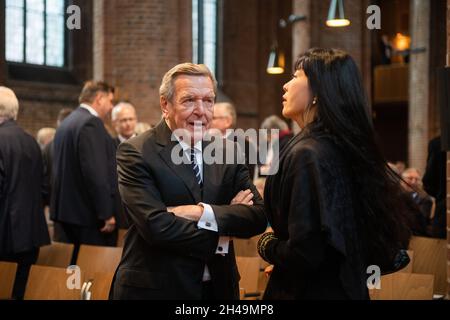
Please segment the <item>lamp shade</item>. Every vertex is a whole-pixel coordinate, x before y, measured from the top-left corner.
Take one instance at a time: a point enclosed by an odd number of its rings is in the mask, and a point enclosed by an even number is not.
[[[273,46],[271,50],[267,67],[267,73],[270,74],[280,74],[284,73],[285,65],[285,60],[284,53],[279,50],[277,46]]]
[[[330,27],[342,27],[350,25],[350,21],[349,20],[345,18],[343,0],[332,0],[330,4],[327,21],[326,20],[326,25]]]

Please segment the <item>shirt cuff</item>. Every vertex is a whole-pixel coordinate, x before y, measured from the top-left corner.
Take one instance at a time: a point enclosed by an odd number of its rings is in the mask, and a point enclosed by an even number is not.
[[[218,245],[215,253],[217,254],[221,254],[223,255],[228,253],[229,249],[230,237],[224,236],[220,236],[222,237],[219,237]]]
[[[197,228],[204,229],[216,232],[218,232],[218,227],[216,219],[213,211],[211,206],[207,204],[201,203],[198,204],[204,208],[203,213],[197,224]]]

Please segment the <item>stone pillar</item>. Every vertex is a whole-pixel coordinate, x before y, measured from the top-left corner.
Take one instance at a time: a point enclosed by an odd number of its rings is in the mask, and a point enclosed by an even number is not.
[[[5,0],[0,0],[0,85],[5,85],[6,77],[6,71],[5,50]]]
[[[105,0],[98,0],[93,2],[93,65],[93,78],[98,81],[104,80],[104,4]]]
[[[430,0],[411,0],[410,30],[411,32],[411,48],[426,48],[425,52],[416,53],[411,55],[410,61],[409,90],[409,109],[408,166],[417,168],[423,172],[426,165],[427,151],[427,147],[429,138],[428,134],[429,102],[429,53],[430,47],[429,43],[430,35]]]
[[[311,0],[293,0],[293,15],[306,16],[306,20],[295,23],[292,28],[292,57],[293,61],[292,65],[295,66],[295,63],[299,55],[308,50],[311,46]],[[294,132],[298,132],[300,129],[297,124],[298,123],[293,122],[293,128]]]
[[[447,251],[447,273],[448,289],[448,293],[447,298],[450,298],[450,204],[449,206],[450,198],[450,190],[449,186],[450,178],[450,151],[447,154],[447,164],[446,168],[447,178],[447,232],[447,240],[448,244]],[[446,66],[450,68],[450,0],[447,0],[447,53]]]

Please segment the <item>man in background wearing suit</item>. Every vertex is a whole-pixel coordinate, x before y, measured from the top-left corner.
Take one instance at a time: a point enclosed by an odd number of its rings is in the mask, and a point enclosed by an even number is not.
[[[185,63],[174,67],[164,75],[160,89],[160,103],[164,119],[153,129],[121,144],[117,152],[119,187],[123,202],[131,219],[131,224],[125,240],[123,255],[113,282],[111,295],[113,299],[239,299],[238,274],[231,237],[248,238],[263,232],[267,223],[262,199],[250,179],[248,169],[244,164],[231,163],[219,164],[208,164],[204,157],[205,151],[210,142],[203,140],[201,136],[209,127],[212,119],[216,90],[216,81],[207,66]],[[183,130],[193,137],[194,127],[201,127],[201,134],[194,139],[182,140],[176,131]],[[224,139],[227,143],[224,152],[237,149],[234,142]],[[173,151],[188,161],[180,164],[175,164]]]
[[[134,107],[131,103],[123,102],[119,102],[113,109],[111,115],[112,120],[114,128],[118,136],[113,140],[117,148],[120,143],[121,143],[137,135],[136,134],[135,130],[137,122],[137,117],[136,112]]]
[[[239,143],[241,149],[245,154],[245,163],[248,167],[251,179],[253,180],[256,163],[257,159],[256,154],[257,150],[253,143],[249,141],[246,137],[238,137],[236,133],[232,134],[234,132],[228,130],[232,129],[236,129],[237,119],[237,115],[235,107],[231,103],[227,102],[221,102],[214,105],[213,119],[211,123],[211,128],[219,130],[221,135],[225,138],[227,138]],[[256,143],[258,141],[253,141]]]
[[[113,140],[116,148],[123,142],[128,140],[131,138],[136,136],[137,115],[134,107],[131,103],[125,102],[120,102],[112,109],[111,116],[112,122],[115,130],[118,136]],[[123,229],[128,229],[129,225],[124,208],[120,200],[120,196],[118,196],[118,201],[117,205],[118,211],[116,217],[116,224],[118,228]]]
[[[65,119],[57,130],[54,141],[54,147],[51,207],[51,219],[60,224],[59,232],[55,236],[56,241],[75,243],[75,250],[72,261],[73,264],[77,256],[79,245],[84,244],[111,246],[115,246],[117,239],[115,224],[117,185],[116,163],[114,157],[114,146],[111,138],[104,126],[102,119],[112,110],[113,90],[107,83],[90,81],[85,84],[79,98],[80,106],[76,109]]]
[[[16,122],[19,106],[18,101],[13,91],[5,87],[0,87],[0,260],[18,262],[18,267],[12,296],[16,299],[23,299],[30,266],[37,261],[40,246],[50,243],[49,235],[43,209],[42,187],[43,183],[43,168],[41,151],[35,139],[19,127]],[[0,286],[4,285],[1,278]]]

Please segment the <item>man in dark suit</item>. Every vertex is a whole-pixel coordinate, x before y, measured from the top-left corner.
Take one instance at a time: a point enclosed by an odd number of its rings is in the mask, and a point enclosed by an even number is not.
[[[102,119],[112,110],[113,89],[105,83],[88,81],[85,85],[79,97],[80,106],[67,117],[57,130],[54,141],[54,147],[51,210],[51,219],[60,224],[60,228],[55,228],[55,237],[57,241],[75,243],[75,252],[72,260],[74,264],[77,254],[77,250],[80,244],[115,246],[117,239],[115,224],[117,185],[116,165],[114,157],[114,147],[112,141],[103,124]]]
[[[164,119],[153,129],[120,145],[117,154],[120,194],[131,220],[131,225],[125,240],[123,255],[113,282],[111,295],[113,299],[239,299],[238,274],[231,237],[247,238],[263,232],[267,226],[262,199],[250,179],[247,167],[242,164],[231,163],[219,164],[210,163],[205,156],[211,142],[203,141],[202,136],[209,126],[212,119],[216,88],[214,77],[206,66],[187,63],[173,67],[164,77],[160,89],[160,103]],[[229,140],[224,151],[236,150],[236,144]]]
[[[53,150],[54,140],[52,139],[44,148],[42,151],[43,162],[44,166],[44,205],[50,205],[51,193],[51,186],[52,168]],[[57,128],[59,127],[63,120],[69,116],[73,109],[69,108],[64,108],[59,111],[57,122]]]
[[[244,136],[238,136],[236,129],[237,117],[236,109],[231,103],[227,102],[221,102],[214,105],[213,119],[211,123],[211,128],[218,130],[223,137],[239,143],[240,148],[244,152],[245,160],[245,164],[247,165],[251,179],[253,180],[255,168],[257,163],[257,151],[255,145],[251,142]]]
[[[18,267],[13,292],[13,297],[19,300],[23,297],[30,267],[38,259],[39,247],[50,243],[49,236],[44,214],[42,203],[43,168],[41,151],[35,139],[19,127],[16,122],[19,105],[15,94],[8,88],[0,87],[0,260],[18,262]]]
[[[446,208],[446,169],[447,157],[446,152],[441,149],[441,136],[438,136],[430,141],[428,147],[428,153],[426,169],[423,179],[423,183],[425,191],[436,199],[436,205],[435,214],[431,222],[431,236],[438,238],[445,239],[447,235]]]

